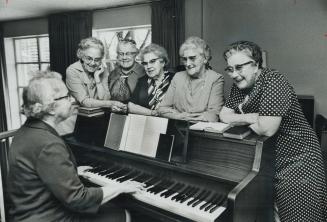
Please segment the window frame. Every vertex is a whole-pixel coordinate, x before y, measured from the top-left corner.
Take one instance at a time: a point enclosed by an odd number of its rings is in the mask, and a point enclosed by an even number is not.
[[[38,69],[41,70],[42,64],[46,64],[50,65],[50,50],[49,53],[49,61],[47,62],[41,61],[41,55],[40,39],[42,38],[46,38],[50,39],[48,34],[43,34],[41,35],[22,36],[16,37],[12,37],[13,43],[14,61],[16,73],[16,81],[18,100],[18,105],[22,104],[21,91],[25,86],[20,85],[19,83],[19,79],[18,66],[21,65],[31,65],[35,64],[38,65]],[[16,44],[17,40],[24,40],[26,39],[36,39],[37,47],[37,54],[38,52],[37,58],[37,62],[18,62],[18,57],[16,49],[17,49]],[[24,118],[22,114],[20,114],[19,117],[19,121],[22,126],[24,119]]]

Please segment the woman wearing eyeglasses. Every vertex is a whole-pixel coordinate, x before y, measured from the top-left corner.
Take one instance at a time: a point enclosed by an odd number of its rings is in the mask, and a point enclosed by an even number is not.
[[[222,75],[208,68],[208,62],[210,59],[210,50],[205,41],[198,37],[189,37],[181,46],[179,52],[185,67],[185,71],[176,73],[164,98],[158,109],[160,115],[168,118],[192,121],[218,121],[218,115],[224,103],[223,89],[224,83],[224,79]]]
[[[220,117],[222,121],[239,125],[247,124],[256,134],[266,136],[276,136],[275,151],[275,175],[274,179],[275,197],[275,201],[281,221],[309,221],[322,222],[327,220],[327,197],[321,150],[316,135],[305,118],[293,88],[282,74],[275,70],[262,67],[262,53],[260,48],[254,43],[246,41],[240,41],[230,45],[224,53],[224,57],[228,65],[226,69],[227,74],[232,78],[234,82],[228,99],[220,114]]]
[[[74,110],[72,104],[73,100],[69,97],[68,90],[62,80],[60,74],[51,72],[38,72],[30,81],[28,86],[23,90],[23,109],[27,119],[23,126],[16,133],[9,150],[9,165],[10,171],[8,175],[8,192],[11,202],[9,213],[11,221],[24,222],[31,222],[60,221],[73,222],[130,221],[130,214],[123,209],[108,202],[123,193],[128,194],[140,192],[144,185],[134,182],[127,182],[116,185],[110,185],[99,187],[85,187],[78,176],[83,174],[91,167],[81,166],[77,168],[76,161],[72,152],[58,133],[58,125],[72,114]]]
[[[147,75],[143,76],[138,80],[137,84],[128,104],[128,109],[130,113],[133,113],[145,115],[158,115],[157,111],[156,111],[166,92],[170,84],[173,74],[164,70],[169,62],[168,55],[164,48],[156,44],[150,44],[141,51],[139,55]]]
[[[109,74],[107,69],[102,61],[104,56],[104,48],[103,44],[100,40],[96,38],[91,37],[81,40],[78,46],[77,55],[79,60],[68,67],[66,71],[66,84],[70,92],[81,105],[87,107],[108,107],[115,111],[126,111],[127,107],[123,103],[116,101],[110,101],[111,98],[108,87],[108,78]]]

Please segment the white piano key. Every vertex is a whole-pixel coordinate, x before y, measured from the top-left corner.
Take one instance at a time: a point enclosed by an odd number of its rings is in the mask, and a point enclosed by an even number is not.
[[[134,198],[140,201],[159,208],[181,216],[195,221],[204,222],[214,222],[216,218],[217,218],[223,213],[226,208],[222,206],[218,207],[214,212],[210,213],[210,210],[206,211],[204,209],[200,210],[201,206],[207,202],[203,201],[194,207],[187,205],[187,203],[195,198],[192,197],[182,203],[178,201],[171,199],[179,192],[176,192],[167,198],[159,196],[161,194],[168,190],[166,189],[156,194],[145,191],[141,191],[141,192],[133,195]],[[114,184],[113,185],[121,184],[121,182],[116,181],[118,178],[114,180],[105,177],[91,172],[85,172],[82,176],[94,183],[103,186]],[[152,185],[147,188],[147,190],[155,186],[156,185]],[[181,189],[183,190],[186,188],[184,187]]]

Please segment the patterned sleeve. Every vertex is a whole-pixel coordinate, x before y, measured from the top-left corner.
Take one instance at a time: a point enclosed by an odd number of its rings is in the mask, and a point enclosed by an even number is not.
[[[267,78],[263,86],[263,92],[260,103],[259,112],[259,116],[284,116],[287,114],[290,107],[291,106],[292,90],[287,81],[280,73],[276,75],[272,75]]]
[[[238,109],[238,104],[240,104],[243,100],[245,96],[238,88],[235,84],[233,84],[229,95],[227,100],[225,104],[226,107],[234,110]]]

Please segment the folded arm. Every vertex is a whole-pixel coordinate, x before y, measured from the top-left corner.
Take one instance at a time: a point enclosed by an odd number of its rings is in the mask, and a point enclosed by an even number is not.
[[[278,130],[282,119],[282,117],[278,116],[261,116],[260,117],[258,113],[236,114],[234,110],[224,106],[221,111],[220,114],[220,118],[223,122],[230,123],[234,125],[251,125],[249,126],[256,134],[260,135],[269,136],[269,137],[274,135]]]

